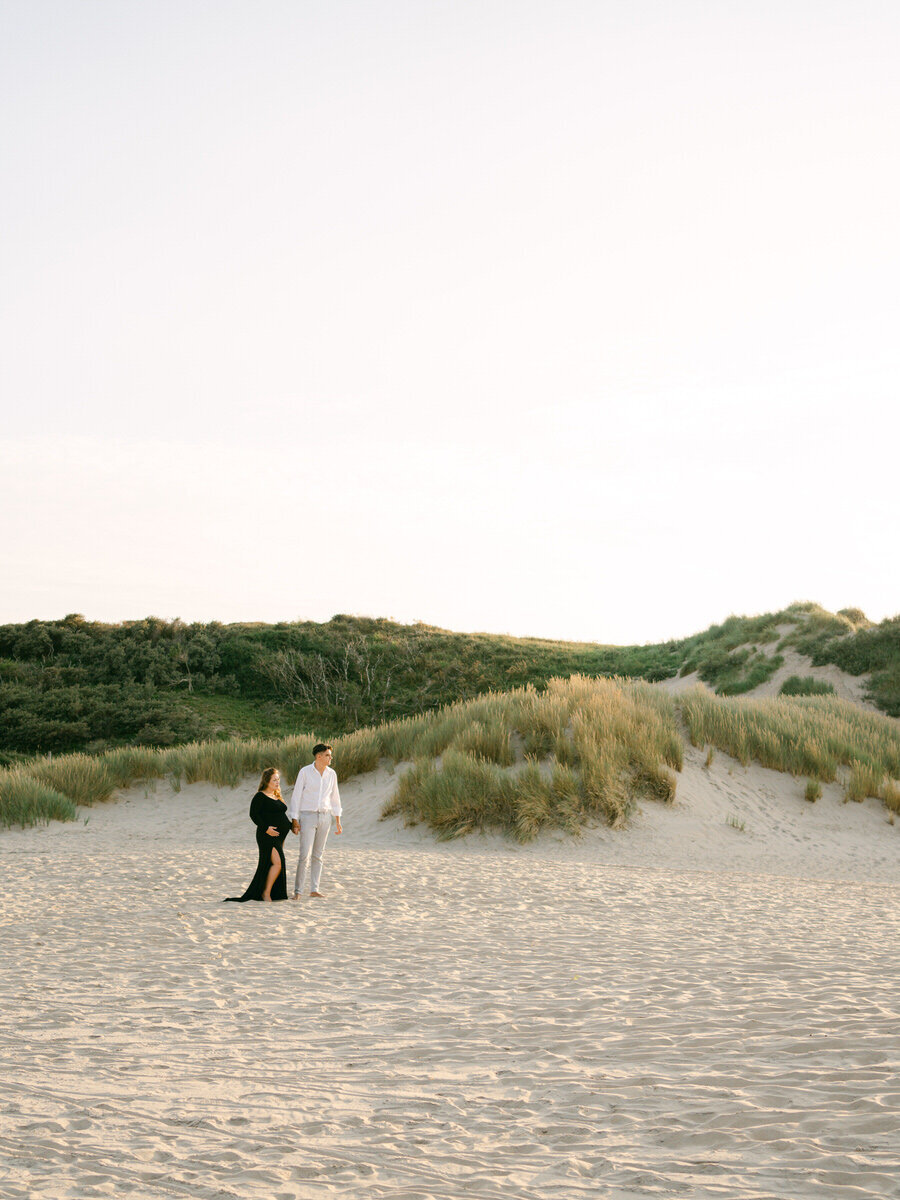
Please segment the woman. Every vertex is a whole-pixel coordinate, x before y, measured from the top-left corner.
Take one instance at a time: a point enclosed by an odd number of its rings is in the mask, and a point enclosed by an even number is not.
[[[256,872],[246,892],[240,897],[228,897],[229,901],[243,902],[248,900],[275,901],[287,899],[286,880],[286,869],[283,847],[283,839],[292,826],[286,812],[280,789],[280,775],[277,768],[271,767],[263,771],[258,790],[251,802],[249,816],[256,826],[256,838],[259,854]]]

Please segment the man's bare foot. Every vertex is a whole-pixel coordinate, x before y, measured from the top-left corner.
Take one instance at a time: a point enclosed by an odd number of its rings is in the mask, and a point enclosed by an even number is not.
[[[299,901],[301,897],[299,892],[294,892],[291,897],[292,902],[293,901]]]
[[[324,898],[323,894],[317,891],[310,893],[310,898]]]

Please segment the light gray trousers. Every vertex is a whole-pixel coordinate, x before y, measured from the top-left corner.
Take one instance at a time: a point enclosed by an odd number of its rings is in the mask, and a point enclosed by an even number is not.
[[[295,893],[302,894],[307,870],[311,862],[310,892],[318,892],[321,879],[324,849],[331,826],[331,817],[330,813],[301,812],[299,816],[300,828],[300,848],[294,888]]]

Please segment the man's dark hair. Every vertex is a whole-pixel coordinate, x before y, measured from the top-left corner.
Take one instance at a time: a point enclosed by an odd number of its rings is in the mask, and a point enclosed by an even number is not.
[[[313,754],[315,758],[319,754],[333,749],[331,745],[322,743],[317,743],[313,749]]]

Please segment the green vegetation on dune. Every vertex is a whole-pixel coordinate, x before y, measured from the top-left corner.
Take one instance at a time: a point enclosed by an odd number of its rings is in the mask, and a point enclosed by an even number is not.
[[[803,606],[795,606],[778,612],[755,617],[731,616],[724,622],[686,640],[680,674],[687,675],[694,672],[721,695],[734,695],[744,693],[767,681],[783,663],[783,657],[778,654],[774,645],[779,640],[779,628],[801,619],[799,609]],[[770,647],[770,653],[763,650],[764,646]]]
[[[788,641],[798,650],[810,656],[814,665],[833,664],[852,675],[870,673],[869,693],[872,699],[882,710],[895,717],[900,717],[900,615],[875,625],[854,618],[863,616],[856,610],[843,610],[831,621],[826,620],[829,614],[823,614],[797,631]]]
[[[0,765],[13,765],[24,757],[78,751],[97,753],[119,745],[171,747],[209,739],[286,737],[298,729],[315,729],[330,739],[361,727],[426,713],[491,691],[504,692],[530,685],[540,690],[555,676],[631,677],[654,681],[695,672],[720,695],[744,694],[771,677],[789,646],[808,654],[816,664],[833,663],[852,673],[872,672],[871,695],[886,712],[900,717],[900,616],[873,626],[858,609],[831,615],[813,604],[797,604],[775,613],[751,617],[734,616],[689,638],[652,645],[619,647],[482,634],[460,634],[420,624],[407,626],[380,619],[337,616],[327,623],[237,624],[191,624],[153,618],[114,625],[91,623],[74,614],[59,621],[0,626]]]
[[[725,622],[681,642],[683,659],[679,673],[685,675],[697,670],[699,677],[721,695],[735,695],[747,692],[771,677],[784,660],[781,651],[790,647],[810,657],[814,666],[832,664],[853,675],[870,674],[869,695],[876,705],[891,716],[900,717],[900,615],[874,625],[858,608],[846,608],[833,615],[814,603],[803,602],[777,612],[753,617],[730,617]],[[763,646],[771,647],[771,655],[764,654]]]
[[[781,646],[793,646],[801,652],[811,656],[848,637],[853,641],[856,634],[875,628],[860,609],[844,609],[836,614],[831,613],[816,604],[794,605],[794,609],[802,618],[782,641]],[[865,664],[868,656],[862,655],[855,673],[860,673],[868,668]]]
[[[194,692],[180,697],[180,702],[194,712],[203,728],[219,737],[268,738],[288,737],[297,730],[298,719],[290,707],[237,696]]]
[[[34,754],[84,749],[96,752],[117,744],[170,746],[210,737],[285,735],[299,728],[316,728],[331,738],[361,726],[421,713],[492,690],[504,691],[530,684],[540,687],[555,676],[628,674],[658,680],[678,673],[677,643],[620,648],[483,634],[459,634],[423,625],[403,626],[386,620],[339,616],[326,623],[288,623],[273,625],[189,625],[152,619],[115,625],[94,624],[74,615],[61,620],[0,627],[0,750]]]
[[[47,823],[51,820],[69,821],[75,819],[77,810],[75,801],[60,791],[44,783],[23,766],[0,771],[0,828],[16,825],[24,827]],[[106,798],[98,795],[96,799]]]

